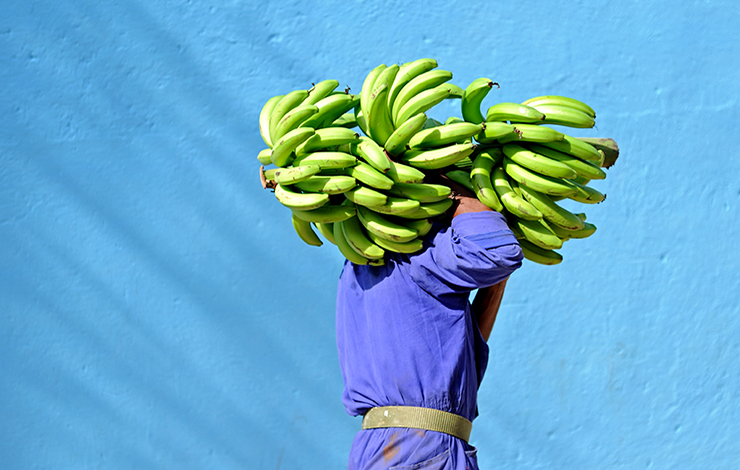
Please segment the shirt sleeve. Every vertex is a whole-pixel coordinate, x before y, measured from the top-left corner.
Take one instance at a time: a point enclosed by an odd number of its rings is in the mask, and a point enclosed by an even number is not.
[[[411,259],[410,276],[422,289],[438,297],[447,294],[459,294],[490,286],[500,282],[521,266],[522,258],[521,248],[501,213],[493,211],[460,214],[453,218],[451,226],[442,229],[429,239],[427,249]]]

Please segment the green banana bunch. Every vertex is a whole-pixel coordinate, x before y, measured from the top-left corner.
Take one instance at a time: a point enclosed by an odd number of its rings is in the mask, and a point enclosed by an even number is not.
[[[579,100],[557,95],[542,95],[518,103],[509,101],[492,104],[483,112],[482,103],[496,83],[488,78],[478,78],[463,88],[451,83],[453,73],[439,68],[435,59],[425,58],[398,64],[376,66],[365,77],[358,95],[336,89],[340,81],[330,79],[269,98],[259,112],[259,130],[266,147],[257,153],[262,187],[273,189],[277,202],[289,208],[293,227],[301,240],[311,246],[323,246],[323,239],[336,246],[340,253],[353,263],[382,266],[389,252],[411,255],[421,251],[435,219],[447,213],[453,205],[450,187],[436,183],[441,175],[471,190],[482,203],[504,215],[527,260],[548,266],[563,262],[559,250],[565,241],[590,237],[597,229],[584,215],[567,209],[565,204],[597,204],[607,197],[590,183],[606,178],[605,169],[614,164],[620,151],[613,139],[571,136],[549,125],[583,129],[595,127],[595,110]],[[433,117],[434,108],[444,100],[459,98],[461,116]],[[426,175],[435,175],[434,183],[425,182]]]

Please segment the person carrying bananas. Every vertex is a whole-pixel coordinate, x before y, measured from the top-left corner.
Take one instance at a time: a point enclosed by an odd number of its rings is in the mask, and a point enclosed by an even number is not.
[[[423,251],[409,255],[389,254],[383,266],[363,266],[346,261],[338,283],[336,311],[336,328],[338,355],[344,383],[343,403],[350,416],[363,416],[362,429],[356,434],[350,451],[348,469],[393,469],[398,470],[445,469],[478,470],[476,449],[468,443],[472,422],[477,415],[477,392],[488,362],[488,341],[509,275],[521,266],[522,252],[503,216],[484,205],[466,189],[450,182],[454,203],[446,223],[436,224],[426,238]],[[468,298],[475,289],[479,289],[471,306]]]

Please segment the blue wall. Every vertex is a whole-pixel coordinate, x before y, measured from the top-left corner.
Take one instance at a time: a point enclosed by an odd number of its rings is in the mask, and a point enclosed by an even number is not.
[[[343,260],[334,247],[310,248],[295,236],[286,210],[258,186],[256,154],[263,147],[256,124],[261,105],[271,96],[333,77],[358,92],[365,74],[376,65],[433,56],[460,86],[485,75],[501,84],[488,101],[520,101],[539,94],[556,93],[583,99],[598,111],[598,130],[580,134],[616,138],[623,154],[598,188],[609,194],[606,202],[586,209],[599,230],[592,238],[566,243],[564,264],[552,268],[527,263],[510,281],[491,341],[492,360],[483,384],[472,443],[479,447],[481,469],[737,469],[740,462],[740,310],[738,301],[740,168],[739,141],[740,13],[736,1],[576,2],[264,2],[160,0],[118,2],[5,0],[0,19],[0,466],[4,469],[341,469],[359,422],[344,413],[333,333],[334,286]]]

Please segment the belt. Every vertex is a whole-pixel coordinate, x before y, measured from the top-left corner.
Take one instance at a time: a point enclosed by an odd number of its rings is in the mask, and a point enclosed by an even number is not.
[[[388,428],[397,427],[421,429],[445,433],[461,439],[467,443],[472,429],[472,422],[461,416],[448,412],[429,408],[405,406],[373,407],[363,416],[362,429]]]

